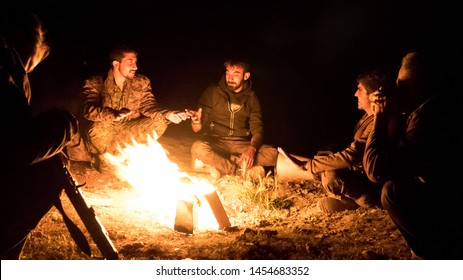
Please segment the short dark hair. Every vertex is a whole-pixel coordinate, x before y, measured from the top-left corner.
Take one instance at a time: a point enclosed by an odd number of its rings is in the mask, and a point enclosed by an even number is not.
[[[359,74],[357,77],[357,82],[362,84],[365,88],[366,89],[368,94],[370,94],[386,86],[386,75],[379,70],[375,69],[376,70],[368,70]]]
[[[248,72],[250,72],[250,63],[246,60],[242,58],[230,58],[226,60],[225,59],[224,65],[225,67],[232,66],[239,66],[243,68],[245,73]]]
[[[109,60],[110,66],[112,66],[112,62],[115,61],[121,62],[124,56],[124,54],[129,53],[133,53],[137,56],[138,56],[138,52],[135,49],[128,45],[124,44],[114,47],[110,52],[109,55]]]

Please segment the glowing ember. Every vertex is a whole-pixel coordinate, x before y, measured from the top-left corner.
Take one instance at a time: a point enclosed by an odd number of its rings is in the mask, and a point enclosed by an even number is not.
[[[166,152],[162,146],[157,142],[157,135],[154,131],[152,136],[147,134],[147,144],[141,144],[132,139],[132,144],[128,144],[124,147],[118,146],[119,155],[114,155],[107,153],[104,155],[116,169],[116,175],[121,179],[129,183],[140,194],[135,198],[127,201],[127,207],[131,209],[152,211],[156,221],[164,225],[168,225],[173,229],[177,207],[178,200],[191,201],[194,205],[195,229],[218,229],[219,225],[204,195],[215,192],[215,188],[208,182],[204,179],[193,177],[184,172],[179,171],[179,167],[168,159]]]

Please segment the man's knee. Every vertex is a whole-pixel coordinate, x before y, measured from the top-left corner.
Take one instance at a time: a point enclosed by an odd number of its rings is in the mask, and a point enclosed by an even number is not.
[[[153,129],[156,133],[156,136],[159,137],[160,137],[164,134],[167,129],[168,125],[163,121],[158,121],[157,123],[156,121],[153,127]]]
[[[207,151],[209,146],[208,147],[207,143],[201,140],[197,140],[192,144],[191,149],[191,154],[195,156],[199,156],[205,152],[203,151]]]
[[[130,137],[134,134],[136,139],[145,139],[148,135],[152,135],[155,133],[154,137],[157,139],[163,135],[167,129],[168,125],[165,121],[161,120],[156,120],[146,117],[142,116],[135,119],[130,120],[122,125],[122,131],[129,131]]]
[[[108,147],[112,146],[114,141],[113,141],[115,133],[112,132],[112,127],[105,123],[93,123],[85,136],[87,143],[89,147],[90,153],[99,154],[103,154],[107,151]]]
[[[391,209],[392,202],[394,199],[394,183],[391,181],[387,182],[386,182],[382,188],[381,195],[381,205],[386,209]]]
[[[257,165],[268,166],[276,166],[277,161],[278,157],[278,150],[275,148],[271,146],[267,145],[263,145],[260,149],[258,155],[257,161],[256,163]]]

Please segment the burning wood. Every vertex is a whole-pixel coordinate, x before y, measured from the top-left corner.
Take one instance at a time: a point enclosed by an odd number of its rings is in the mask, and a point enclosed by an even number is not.
[[[179,200],[177,204],[177,208],[175,220],[174,225],[174,230],[178,231],[179,232],[187,234],[193,234],[194,226],[193,206],[193,202],[184,200]]]
[[[231,226],[229,219],[219,197],[218,196],[216,190],[205,195],[205,197],[208,202],[215,217],[217,221],[219,226],[218,230],[223,230]]]
[[[195,218],[194,205],[201,206],[199,200],[197,204],[191,201],[185,200],[179,200],[177,203],[176,215],[174,225],[174,230],[183,233],[189,234],[193,234],[194,230]],[[222,230],[226,229],[231,226],[231,224],[221,201],[216,191],[212,191],[202,196],[207,201],[218,224],[218,230]]]
[[[179,171],[179,167],[169,160],[164,149],[156,140],[156,134],[153,138],[148,135],[148,140],[146,144],[139,144],[132,138],[132,145],[118,148],[119,155],[104,154],[110,163],[116,167],[116,176],[127,182],[139,192],[143,194],[143,200],[151,200],[150,207],[157,207],[154,211],[157,216],[166,217],[166,221],[171,220],[170,224],[176,231],[192,235],[194,228],[217,229],[222,230],[230,226],[230,222],[223,206],[213,186],[204,179],[193,177]],[[208,203],[202,203],[204,199]]]

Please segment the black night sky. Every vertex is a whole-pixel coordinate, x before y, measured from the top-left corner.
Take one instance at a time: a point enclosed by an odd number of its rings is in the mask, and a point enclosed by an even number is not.
[[[357,108],[357,101],[354,95],[357,85],[355,79],[358,73],[368,68],[381,67],[395,76],[402,56],[406,51],[429,46],[454,44],[461,35],[457,4],[445,5],[443,1],[346,1],[338,0],[316,1],[170,1],[62,1],[58,3],[34,1],[27,5],[44,21],[52,48],[51,55],[31,75],[33,103],[37,110],[52,106],[63,106],[77,112],[80,88],[85,77],[108,70],[108,50],[117,43],[126,42],[134,46],[139,52],[139,73],[150,77],[157,100],[164,106],[174,109],[195,108],[200,94],[209,83],[217,82],[223,72],[223,60],[230,55],[241,54],[251,60],[253,85],[262,103],[268,143],[284,147],[288,151],[300,154],[308,154],[331,145],[343,148],[351,141],[354,125],[362,114]]]

